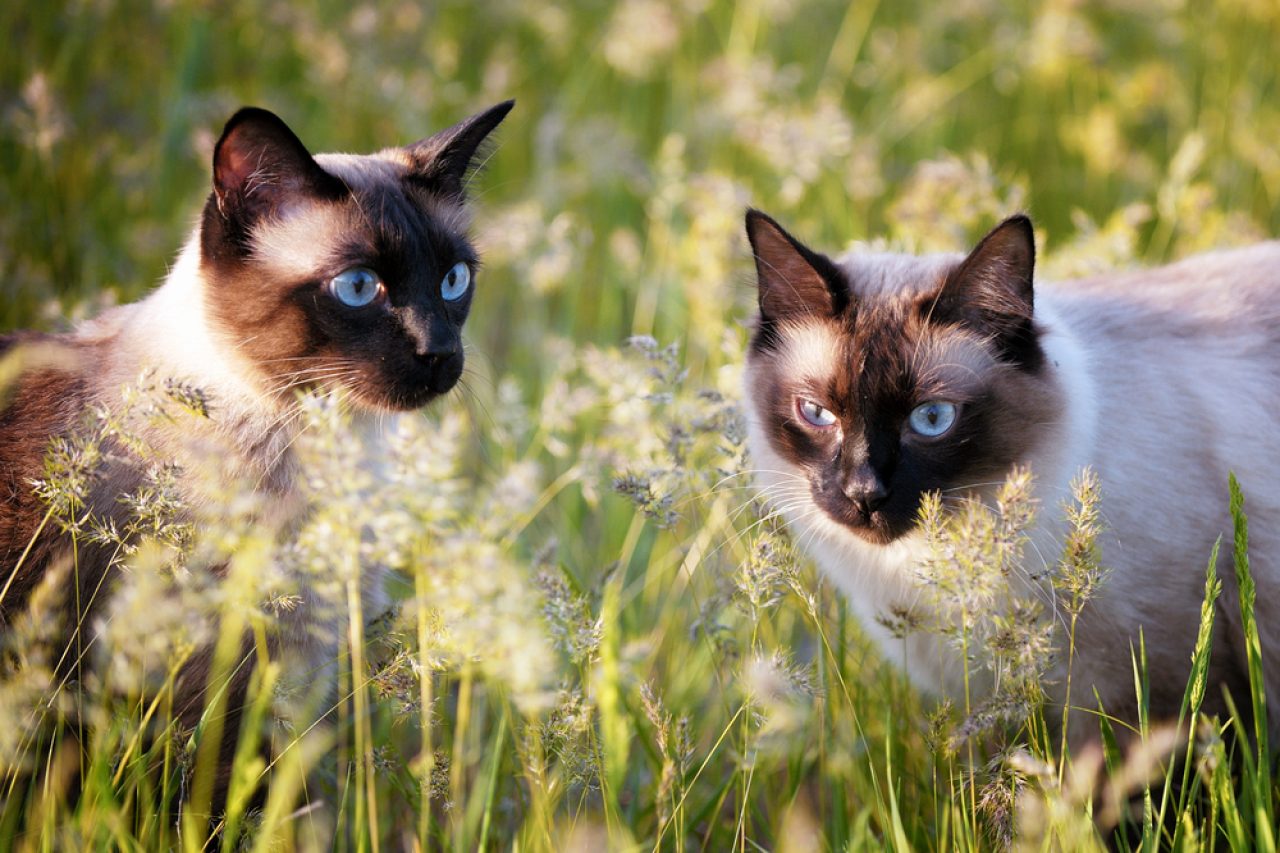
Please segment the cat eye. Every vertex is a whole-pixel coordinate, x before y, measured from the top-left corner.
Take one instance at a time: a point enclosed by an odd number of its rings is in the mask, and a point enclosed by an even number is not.
[[[931,438],[940,436],[948,431],[957,419],[957,407],[952,403],[941,401],[930,401],[917,406],[911,413],[908,420],[910,426],[913,431],[923,436]]]
[[[354,308],[366,306],[382,296],[385,292],[385,287],[375,272],[363,267],[355,267],[343,271],[330,280],[328,287],[332,296],[344,305]]]
[[[805,399],[799,399],[796,407],[804,420],[814,427],[823,428],[833,426],[836,422],[836,415],[811,400]]]
[[[469,267],[463,261],[454,265],[445,276],[441,283],[441,295],[447,301],[455,301],[461,298],[466,292],[470,284],[471,276]]]

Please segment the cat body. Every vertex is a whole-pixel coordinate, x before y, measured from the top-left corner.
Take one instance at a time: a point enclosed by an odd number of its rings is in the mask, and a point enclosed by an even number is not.
[[[786,516],[799,542],[842,590],[866,627],[922,688],[964,701],[964,664],[955,648],[935,635],[917,633],[898,640],[875,617],[923,602],[920,569],[929,550],[915,517],[924,491],[991,498],[1014,465],[1031,467],[1041,510],[1014,587],[1060,617],[1049,576],[1062,550],[1061,504],[1069,498],[1071,479],[1086,466],[1098,473],[1102,489],[1101,563],[1110,571],[1080,617],[1075,634],[1073,705],[1094,707],[1093,688],[1107,711],[1130,722],[1137,719],[1131,655],[1145,638],[1153,715],[1176,716],[1189,672],[1210,551],[1220,536],[1230,543],[1227,472],[1238,474],[1250,518],[1252,570],[1258,586],[1257,618],[1272,691],[1280,684],[1280,444],[1267,416],[1280,409],[1280,242],[1209,254],[1157,269],[1033,286],[1034,244],[1028,220],[1016,216],[993,231],[969,256],[855,253],[833,262],[804,248],[766,216],[747,217],[761,282],[761,316],[745,371],[750,445],[761,489]],[[1228,556],[1218,562],[1225,589],[1219,601],[1206,710],[1223,712],[1222,686],[1247,707],[1248,685],[1237,593]],[[1073,740],[1097,729],[1087,713],[1071,717]],[[1050,680],[1061,701],[1067,655],[1059,654]]]
[[[71,434],[83,423],[85,412],[93,406],[119,407],[122,392],[149,372],[157,372],[170,381],[194,383],[208,399],[214,418],[184,420],[180,430],[148,429],[147,439],[164,457],[200,464],[217,457],[229,484],[251,478],[282,493],[288,491],[290,460],[283,452],[291,433],[279,427],[291,403],[266,396],[254,385],[252,369],[212,329],[204,303],[206,282],[200,271],[198,245],[185,248],[163,285],[141,302],[117,307],[65,335],[13,335],[0,344],[29,362],[0,415],[0,458],[3,462],[4,511],[0,519],[0,566],[10,570],[29,546],[33,548],[12,580],[0,610],[0,626],[16,612],[66,543],[47,523],[37,537],[45,511],[30,482],[44,477],[43,461],[51,437]],[[138,486],[141,472],[125,464],[102,470],[87,503],[94,515],[116,515],[116,498]],[[198,504],[204,495],[191,489],[185,497]],[[83,568],[92,573],[96,569],[91,558]],[[97,576],[85,581],[96,588]]]
[[[199,416],[143,420],[133,424],[157,460],[177,464],[184,512],[198,523],[209,503],[252,495],[255,517],[270,529],[286,530],[300,508],[291,446],[302,421],[297,389],[335,393],[351,405],[372,444],[385,415],[417,408],[454,388],[464,368],[461,329],[470,309],[479,257],[468,238],[465,181],[480,146],[513,105],[507,101],[412,145],[367,155],[310,154],[279,117],[250,107],[230,118],[213,154],[213,188],[197,226],[162,285],[138,303],[120,306],[62,336],[20,333],[0,338],[0,359],[19,359],[20,372],[0,402],[0,633],[14,623],[39,584],[52,582],[66,589],[51,665],[67,675],[78,670],[112,580],[118,548],[71,539],[49,515],[31,482],[45,477],[44,460],[52,438],[75,435],[92,410],[123,411],[132,388],[147,377],[194,409]],[[132,457],[124,439],[110,436],[88,485],[82,510],[124,531],[131,512],[120,498],[143,485],[149,462]],[[302,650],[308,666],[335,651],[339,629],[315,632],[314,614],[305,607],[281,618],[281,643]],[[188,727],[200,717],[211,648],[196,652],[179,677],[175,710]],[[365,575],[367,615],[376,617],[382,577],[373,566]],[[232,690],[243,690],[249,667]]]

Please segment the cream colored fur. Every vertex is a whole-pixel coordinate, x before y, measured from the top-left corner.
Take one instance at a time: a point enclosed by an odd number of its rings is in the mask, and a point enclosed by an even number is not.
[[[206,284],[199,265],[199,231],[190,238],[163,284],[142,301],[116,308],[79,330],[78,337],[103,356],[95,375],[98,401],[113,405],[124,388],[135,383],[148,370],[160,379],[187,381],[207,394],[211,400],[213,433],[198,436],[188,433],[156,436],[168,450],[180,451],[197,439],[225,443],[227,474],[244,478],[256,474],[267,479],[283,460],[282,452],[290,431],[278,429],[287,413],[279,399],[268,395],[263,380],[229,340],[224,340],[209,321],[206,303]],[[251,456],[242,449],[256,448]]]
[[[79,329],[77,337],[102,358],[95,375],[95,401],[111,407],[120,403],[125,390],[147,372],[159,380],[183,380],[207,395],[211,410],[207,423],[191,417],[176,425],[150,425],[146,438],[166,458],[180,461],[188,474],[186,499],[198,516],[210,500],[221,502],[249,487],[264,490],[270,497],[258,502],[263,523],[287,530],[302,510],[294,485],[294,462],[290,450],[302,422],[292,401],[270,393],[262,376],[210,322],[205,306],[209,287],[199,264],[199,230],[191,237],[162,285],[142,301],[118,307]],[[317,625],[315,608],[304,606],[283,615],[290,648],[300,651],[309,670],[333,659],[337,641],[346,627],[345,617],[335,613],[333,626]],[[352,440],[361,441],[370,465],[379,465],[384,431],[395,427],[396,412],[378,416],[356,410]],[[385,570],[369,566],[361,578],[366,617],[373,619],[386,610]],[[307,589],[301,588],[304,601],[311,601]]]
[[[1239,611],[1230,555],[1231,523],[1227,506],[1227,472],[1234,471],[1241,482],[1250,519],[1252,570],[1258,586],[1257,612],[1271,708],[1280,707],[1280,243],[1209,254],[1166,267],[1075,282],[1036,284],[1035,311],[1052,381],[1066,403],[1054,422],[1024,426],[1044,433],[1031,459],[1045,521],[1034,534],[1028,560],[1054,562],[1060,551],[1054,517],[1074,475],[1088,465],[1100,475],[1106,531],[1102,545],[1103,562],[1111,572],[1078,626],[1072,703],[1091,706],[1094,686],[1108,711],[1133,720],[1135,707],[1130,650],[1145,636],[1153,706],[1162,714],[1175,713],[1185,686],[1211,547],[1220,536],[1225,546],[1217,568],[1227,587],[1218,608],[1214,656],[1217,678],[1238,688],[1243,665]],[[749,357],[745,380],[750,443],[760,488],[786,516],[799,543],[846,595],[867,630],[881,642],[889,659],[900,660],[903,646],[874,620],[894,605],[918,602],[917,568],[925,545],[915,533],[884,547],[867,543],[817,510],[794,469],[775,451],[752,396],[760,375]],[[865,294],[935,284],[938,268],[951,259],[853,255],[840,262]],[[913,680],[926,690],[962,698],[962,667],[956,655],[926,636],[907,640],[906,667]],[[827,333],[801,324],[784,327],[784,357],[824,375],[843,366],[831,363]],[[1220,684],[1211,685],[1206,706],[1221,711]],[[1073,736],[1085,733],[1086,714],[1073,717]],[[1025,586],[1027,594],[1050,599],[1048,587]]]

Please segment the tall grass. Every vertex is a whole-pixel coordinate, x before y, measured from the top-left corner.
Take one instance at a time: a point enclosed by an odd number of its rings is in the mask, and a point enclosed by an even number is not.
[[[1148,750],[1067,756],[1034,693],[1042,660],[1032,655],[1001,706],[940,709],[915,694],[751,497],[735,403],[751,293],[740,215],[751,202],[830,249],[879,236],[904,249],[961,249],[1003,213],[1027,208],[1040,226],[1045,277],[1153,262],[1276,233],[1280,222],[1280,72],[1272,60],[1280,14],[1269,2],[1074,3],[666,3],[204,4],[8,4],[0,12],[13,49],[0,56],[0,269],[5,279],[0,328],[53,327],[145,293],[164,273],[208,187],[208,159],[219,124],[242,102],[274,108],[317,150],[365,150],[411,141],[503,97],[519,101],[474,189],[485,265],[469,330],[466,388],[394,437],[395,479],[363,480],[340,413],[314,400],[302,452],[315,476],[310,520],[296,538],[283,537],[248,506],[191,530],[168,500],[163,473],[137,501],[140,539],[120,540],[129,575],[113,595],[93,692],[66,691],[53,676],[38,617],[11,628],[0,701],[0,847],[210,847],[626,849],[900,849],[1274,848],[1271,745],[1238,722],[1200,716],[1219,579],[1210,554],[1205,607],[1180,729],[1148,731]],[[228,810],[210,825],[200,814],[218,715],[189,732],[171,726],[171,686],[181,660],[213,637],[200,624],[242,625],[261,649],[293,603],[299,577],[309,578],[336,615],[330,679],[260,654]],[[371,629],[358,566],[395,566],[394,608]],[[1086,607],[1097,567],[1085,534],[1067,558],[1059,592]],[[64,448],[48,497],[70,494],[92,443]],[[241,582],[230,595],[200,571],[232,555]],[[1235,497],[1237,585],[1248,589],[1243,507]],[[1008,637],[987,621],[959,638],[980,647]],[[999,532],[1003,517],[974,511],[969,528]],[[236,666],[240,631],[224,632],[225,667]],[[1087,489],[1070,520],[1089,535]],[[1070,715],[1095,712],[1073,684]],[[35,615],[53,607],[53,585],[32,600]],[[1142,649],[1134,639],[1136,693],[1143,696]],[[1250,697],[1255,726],[1264,721],[1260,693]],[[87,521],[75,536],[110,537]],[[1071,656],[1070,630],[1055,647]]]

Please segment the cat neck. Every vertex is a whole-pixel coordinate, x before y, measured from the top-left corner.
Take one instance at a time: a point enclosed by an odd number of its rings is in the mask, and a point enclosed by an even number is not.
[[[265,381],[235,347],[237,342],[211,324],[208,311],[209,288],[216,285],[202,272],[198,228],[188,241],[161,286],[141,302],[120,307],[79,328],[76,340],[102,360],[90,382],[97,388],[95,396],[108,406],[119,403],[123,391],[148,376],[158,383],[179,382],[199,391],[208,404],[209,419],[184,418],[176,428],[158,427],[152,430],[151,441],[180,458],[192,453],[225,459],[225,473],[234,478],[244,478],[277,491],[288,490],[292,463],[288,450],[299,424],[294,400],[267,393]]]
[[[1058,386],[1063,405],[1059,423],[1045,426],[1046,430],[1035,451],[1035,458],[1030,460],[1044,515],[1056,516],[1059,503],[1069,498],[1071,483],[1081,469],[1092,461],[1097,425],[1098,409],[1096,365],[1081,335],[1072,328],[1056,304],[1055,293],[1051,285],[1038,290],[1034,311],[1046,368]]]
[[[283,403],[266,395],[255,369],[237,350],[234,341],[211,325],[207,305],[209,283],[201,268],[198,228],[187,242],[161,287],[135,306],[122,329],[121,367],[138,372],[152,368],[162,377],[189,382],[231,408],[250,408],[268,413],[277,412]]]
[[[793,534],[843,592],[867,631],[889,649],[898,642],[876,618],[887,615],[893,607],[923,606],[918,572],[930,550],[922,531],[916,530],[887,545],[867,542],[795,496],[796,487],[790,464],[774,451],[758,407],[749,403],[745,408],[755,478],[762,493],[789,522]],[[1054,423],[1028,425],[1039,433],[1024,464],[1031,466],[1040,507],[1039,524],[1029,534],[1032,540],[1026,551],[1029,559],[1052,559],[1060,550],[1060,504],[1069,498],[1072,479],[1093,459],[1098,412],[1094,359],[1081,337],[1058,310],[1050,287],[1038,293],[1034,311],[1048,380],[1054,383],[1062,406]],[[932,635],[914,633],[905,640],[906,667],[916,684],[950,695],[962,695],[963,684],[955,679],[965,668],[957,667]],[[1025,577],[1024,594],[1043,600],[1046,594],[1031,578],[1034,571]],[[748,368],[744,376],[744,392],[749,402],[759,381]]]

